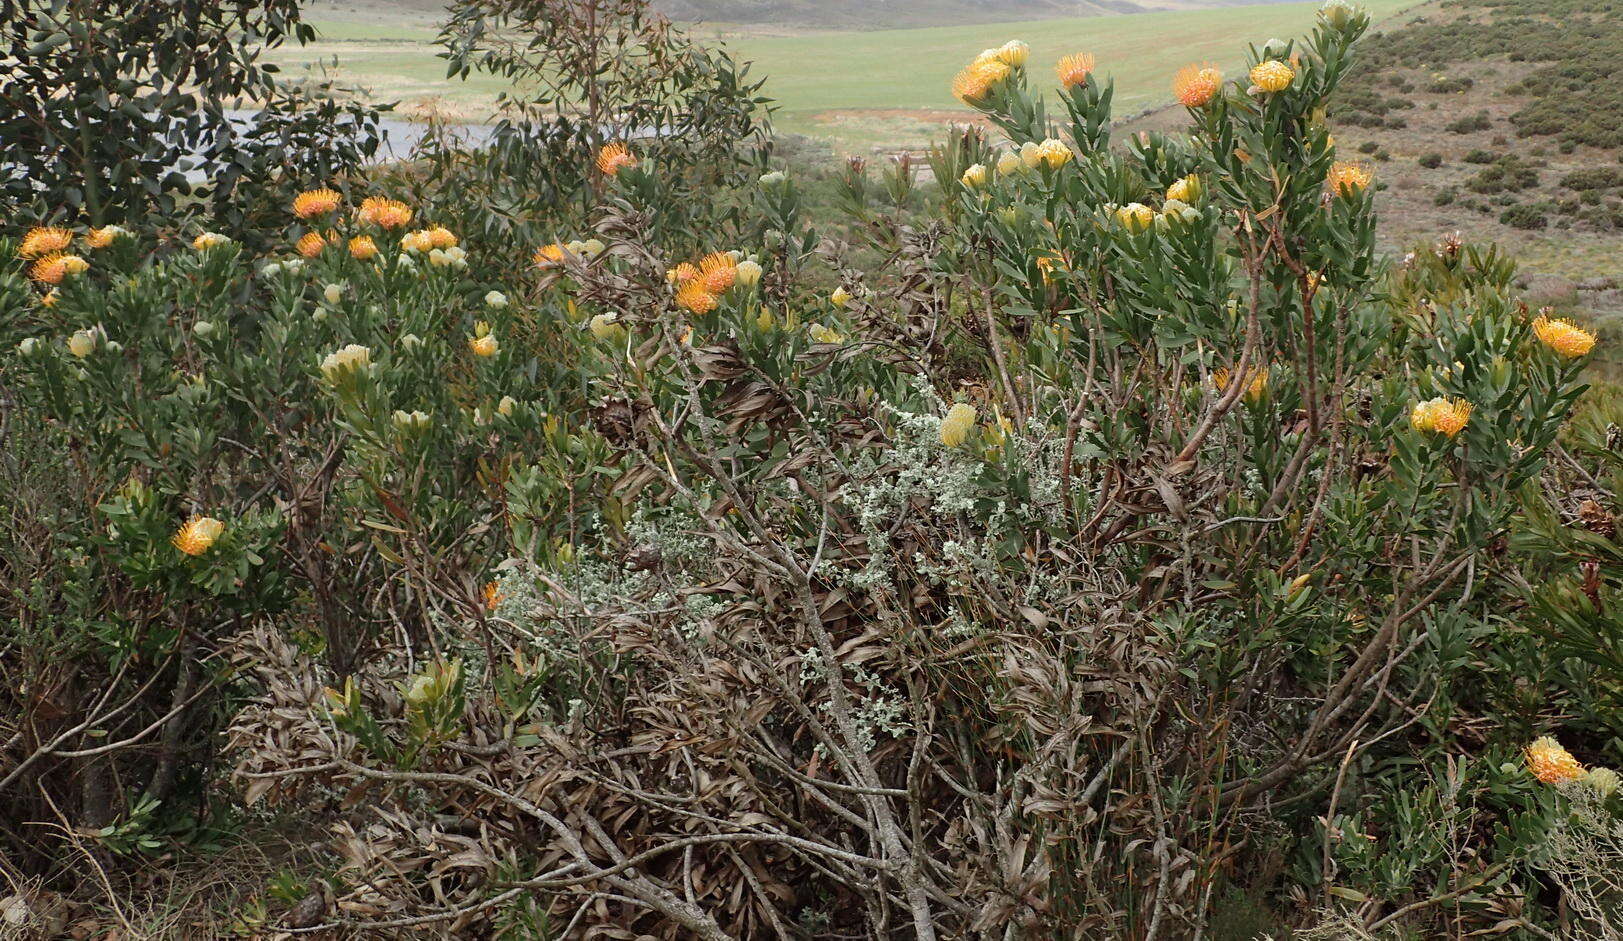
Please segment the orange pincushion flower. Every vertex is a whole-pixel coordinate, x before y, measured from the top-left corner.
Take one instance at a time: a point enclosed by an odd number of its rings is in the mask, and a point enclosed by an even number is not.
[[[455,247],[459,244],[459,238],[445,227],[436,225],[423,231],[423,237],[431,249],[445,249]]]
[[[291,209],[297,218],[306,220],[332,212],[337,209],[341,201],[341,197],[339,193],[329,188],[322,188],[301,193],[295,197]]]
[[[494,580],[486,583],[482,590],[482,599],[487,610],[494,611],[506,595],[499,590],[498,583]]]
[[[1524,752],[1529,770],[1540,781],[1551,785],[1575,780],[1584,773],[1581,764],[1552,737],[1544,736],[1531,743]]]
[[[1076,53],[1062,57],[1056,65],[1056,72],[1063,86],[1068,89],[1077,86],[1086,84],[1095,66],[1095,57],[1089,53]]]
[[[729,253],[717,252],[706,256],[699,264],[700,277],[708,293],[719,294],[731,288],[737,279],[737,261]]]
[[[199,556],[209,549],[223,532],[225,524],[220,520],[204,516],[195,516],[182,526],[172,539],[173,545],[183,553],[190,556]]]
[[[1261,400],[1267,389],[1269,376],[1268,368],[1253,368],[1246,371],[1250,378],[1245,393],[1246,400],[1254,403]],[[1227,367],[1217,369],[1212,375],[1212,380],[1214,385],[1219,392],[1225,392],[1233,372]]]
[[[1327,175],[1327,182],[1333,193],[1350,198],[1357,196],[1368,186],[1372,179],[1372,172],[1368,169],[1353,163],[1339,162],[1332,166]]]
[[[1532,323],[1533,330],[1538,339],[1551,349],[1563,356],[1570,358],[1580,357],[1590,352],[1596,342],[1596,335],[1564,319],[1552,320],[1540,314]]]
[[[327,239],[319,232],[311,231],[300,237],[295,246],[297,253],[306,258],[313,258],[320,254],[327,246]]]
[[[89,230],[85,237],[85,244],[92,249],[103,249],[109,247],[116,239],[129,233],[118,225],[109,225]]]
[[[697,266],[687,262],[682,262],[667,272],[667,280],[673,284],[684,284],[700,276],[700,271]]]
[[[638,160],[629,150],[628,146],[622,142],[612,142],[602,147],[596,158],[596,165],[599,171],[608,176],[614,177],[623,169],[635,168],[638,164]]]
[[[533,259],[536,266],[544,268],[560,265],[565,261],[566,252],[562,244],[554,242],[544,246],[536,250]]]
[[[714,295],[707,290],[702,280],[696,279],[683,284],[677,292],[676,301],[678,305],[696,315],[705,314],[715,309],[718,303]]]
[[[384,229],[400,228],[410,223],[414,212],[405,203],[397,200],[380,197],[367,197],[357,211],[357,217],[361,222],[373,224]]]
[[[374,258],[378,253],[378,249],[372,237],[362,235],[352,238],[348,244],[348,251],[353,258],[364,261]]]
[[[27,232],[19,245],[18,254],[25,259],[38,258],[65,250],[72,244],[73,236],[72,232],[66,229],[57,227],[36,227]]]
[[[1216,66],[1209,63],[1190,64],[1179,71],[1174,78],[1173,89],[1175,98],[1186,107],[1195,108],[1203,107],[1211,101],[1221,89],[1222,81],[1222,74]]]
[[[955,97],[967,104],[975,106],[982,104],[992,91],[1009,77],[1012,73],[1010,66],[994,59],[977,61],[961,70],[952,81],[951,88]]]
[[[54,285],[60,284],[68,275],[81,273],[88,268],[88,264],[81,256],[54,252],[35,261],[30,272],[33,279],[42,283]]]

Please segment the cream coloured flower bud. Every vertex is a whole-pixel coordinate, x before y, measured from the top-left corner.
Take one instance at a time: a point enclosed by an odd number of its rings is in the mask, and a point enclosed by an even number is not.
[[[78,330],[68,339],[67,344],[70,353],[77,358],[85,358],[95,349],[97,344],[95,332],[88,330]]]
[[[755,261],[746,259],[739,262],[735,271],[735,277],[736,283],[747,287],[757,284],[761,279],[763,272],[762,266]]]
[[[205,339],[211,336],[216,331],[214,326],[210,321],[202,320],[195,323],[192,329],[194,334],[201,339]]]
[[[487,293],[484,298],[484,302],[488,307],[500,309],[505,308],[508,304],[508,298],[502,293],[494,290]]]
[[[340,283],[329,283],[324,287],[323,296],[327,303],[335,305],[341,300],[345,289],[344,285]]]

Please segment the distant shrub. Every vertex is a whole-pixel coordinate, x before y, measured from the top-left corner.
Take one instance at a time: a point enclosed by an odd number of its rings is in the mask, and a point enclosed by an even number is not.
[[[1379,148],[1379,144],[1373,140],[1369,140],[1360,144],[1357,151],[1364,154],[1372,154]]]
[[[1430,93],[1437,94],[1454,94],[1463,92],[1474,86],[1474,80],[1468,77],[1458,78],[1441,78],[1430,83],[1425,90]]]
[[[1465,186],[1475,192],[1489,194],[1521,191],[1538,184],[1538,172],[1526,162],[1512,156],[1506,156],[1480,171],[1465,182]]]
[[[1498,159],[1498,155],[1493,152],[1482,149],[1473,149],[1466,154],[1462,159],[1464,162],[1472,164],[1489,164]]]
[[[1553,206],[1545,202],[1512,205],[1498,216],[1501,223],[1518,229],[1529,230],[1543,229],[1547,226]]]
[[[1431,152],[1420,156],[1417,161],[1420,166],[1430,169],[1436,169],[1442,165],[1443,159],[1439,153]]]
[[[1491,122],[1485,109],[1474,114],[1462,117],[1444,126],[1446,131],[1458,134],[1463,134],[1486,130],[1491,127]]]
[[[1457,195],[1457,189],[1450,187],[1439,191],[1433,198],[1433,205],[1440,207],[1447,206],[1455,202]]]
[[[1560,185],[1569,189],[1584,191],[1589,190],[1606,190],[1623,184],[1623,171],[1609,167],[1592,167],[1571,172],[1562,177]]]

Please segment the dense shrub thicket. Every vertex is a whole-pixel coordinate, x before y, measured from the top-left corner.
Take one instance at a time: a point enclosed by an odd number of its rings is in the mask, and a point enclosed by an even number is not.
[[[46,926],[45,892],[129,899],[141,863],[181,847],[295,824],[320,833],[319,858],[217,915],[220,931],[326,930],[363,936],[948,938],[1253,936],[1297,928],[1308,937],[1617,931],[1619,713],[1616,509],[1623,440],[1605,424],[1567,425],[1595,335],[1522,303],[1500,253],[1447,238],[1387,267],[1374,254],[1373,172],[1338,156],[1324,117],[1369,18],[1333,2],[1307,39],[1252,48],[1243,76],[1192,65],[1174,83],[1191,131],[1110,141],[1111,86],[1084,53],[1062,59],[1050,99],[1019,41],[976,56],[953,89],[1008,139],[955,130],[928,158],[936,188],[922,195],[910,158],[840,174],[851,240],[831,240],[794,174],[777,168],[733,190],[751,145],[535,137],[530,182],[502,178],[507,155],[453,154],[328,188],[310,179],[278,229],[161,240],[139,226],[41,225],[0,246],[0,377],[9,519],[0,533],[0,799],[14,922]],[[753,96],[725,64],[680,74],[717,84],[723,125],[753,129]]]

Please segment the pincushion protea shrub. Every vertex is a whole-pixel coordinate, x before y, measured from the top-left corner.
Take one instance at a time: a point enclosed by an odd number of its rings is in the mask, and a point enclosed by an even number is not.
[[[319,211],[286,234],[310,259],[250,264],[233,243],[151,250],[137,237],[53,287],[29,285],[20,259],[0,285],[19,346],[6,379],[70,451],[87,512],[54,534],[91,561],[61,574],[138,598],[111,636],[87,629],[67,661],[132,690],[144,718],[230,669],[245,697],[228,724],[230,782],[246,807],[317,814],[332,833],[326,904],[300,927],[354,931],[682,937],[1178,937],[1200,933],[1235,895],[1263,899],[1285,924],[1330,919],[1359,931],[1551,924],[1534,896],[1535,842],[1561,810],[1515,755],[1547,716],[1493,712],[1527,686],[1507,538],[1548,467],[1591,343],[1524,308],[1498,255],[1446,242],[1385,271],[1375,255],[1370,171],[1338,159],[1322,114],[1369,19],[1338,2],[1303,43],[1269,43],[1233,81],[1201,68],[1179,80],[1191,133],[1110,142],[1108,62],[1061,72],[1066,119],[1050,120],[1023,43],[989,50],[973,61],[959,91],[1009,137],[957,134],[931,155],[941,201],[926,218],[874,212],[858,167],[844,184],[873,268],[845,264],[856,252],[821,244],[792,175],[763,175],[738,236],[668,238],[656,161],[618,162],[587,231],[487,258],[432,236]],[[897,207],[916,203],[910,162],[896,161],[884,186]],[[172,651],[190,642],[197,680],[175,680]],[[51,745],[32,764],[87,774]],[[35,707],[26,728],[73,727]],[[467,273],[499,264],[514,273],[497,284]],[[343,246],[363,234],[377,254],[358,260]],[[126,677],[118,652],[148,650]]]

